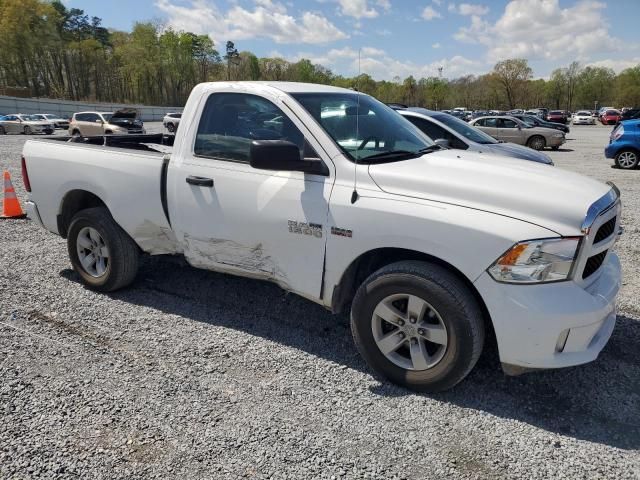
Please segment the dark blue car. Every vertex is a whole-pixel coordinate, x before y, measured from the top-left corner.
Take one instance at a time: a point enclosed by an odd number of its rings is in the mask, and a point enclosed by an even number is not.
[[[617,126],[610,135],[610,143],[605,149],[605,156],[610,159],[614,159],[616,166],[623,169],[633,169],[637,167],[640,159],[640,119],[638,120],[632,120],[624,121]]]

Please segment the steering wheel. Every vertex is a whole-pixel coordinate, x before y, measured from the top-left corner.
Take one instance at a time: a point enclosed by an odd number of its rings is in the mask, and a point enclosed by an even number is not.
[[[366,138],[365,138],[359,146],[358,145],[357,151],[363,150],[367,143],[371,141],[375,141],[375,147],[378,148],[379,146],[380,139],[378,137],[374,136],[370,136]]]

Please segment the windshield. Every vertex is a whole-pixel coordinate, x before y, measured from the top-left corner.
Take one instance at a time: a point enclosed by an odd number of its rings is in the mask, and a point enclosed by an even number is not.
[[[494,144],[499,143],[495,139],[482,131],[453,116],[445,114],[436,114],[432,117],[458,133],[462,135],[467,139],[474,142],[482,144]]]
[[[578,116],[591,116],[591,113],[586,111],[580,111],[575,114]]]
[[[367,95],[347,92],[343,93],[300,93],[292,95],[315,119],[341,148],[350,159],[358,161],[374,156],[381,161],[389,153],[388,160],[400,160],[421,155],[421,151],[433,145],[432,141],[410,122],[389,107]]]

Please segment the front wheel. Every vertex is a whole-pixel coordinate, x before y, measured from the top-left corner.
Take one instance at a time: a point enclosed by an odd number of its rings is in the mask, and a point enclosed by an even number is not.
[[[115,222],[106,208],[98,207],[80,211],[73,218],[69,227],[67,239],[69,256],[74,269],[79,275],[86,286],[94,290],[105,292],[110,292],[129,285],[135,278],[138,268],[138,251],[137,246],[128,234]]]
[[[633,169],[637,167],[640,159],[637,151],[627,149],[619,152],[615,157],[615,162],[618,167],[622,169]]]
[[[24,134],[27,135],[31,135],[32,132],[31,127],[27,126],[25,126],[24,129]]]
[[[0,135],[5,135],[6,132],[3,126],[0,126]]]
[[[169,123],[166,126],[167,129],[169,133],[174,133],[176,129],[174,125],[175,124]]]
[[[546,145],[546,141],[545,141],[544,137],[535,135],[528,140],[527,145],[528,147],[539,151],[544,149]]]
[[[386,266],[374,273],[360,286],[352,304],[351,327],[355,343],[362,356],[375,371],[395,383],[417,391],[434,392],[446,390],[460,382],[474,367],[482,351],[484,339],[484,323],[481,311],[473,295],[459,278],[447,270],[437,265],[424,262],[406,261]]]

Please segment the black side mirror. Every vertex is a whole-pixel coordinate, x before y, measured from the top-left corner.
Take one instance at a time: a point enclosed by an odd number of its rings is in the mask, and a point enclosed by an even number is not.
[[[328,167],[319,159],[301,159],[300,149],[297,145],[291,142],[283,140],[255,140],[251,142],[250,153],[250,164],[253,168],[265,170],[280,171],[298,171],[325,176],[329,175]]]

